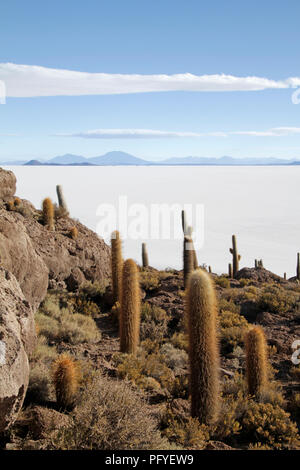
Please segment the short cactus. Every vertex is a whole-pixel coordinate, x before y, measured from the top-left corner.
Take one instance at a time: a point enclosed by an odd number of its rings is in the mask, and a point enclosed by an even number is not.
[[[186,288],[189,275],[194,269],[195,263],[195,251],[193,248],[192,241],[190,237],[186,236],[184,237],[183,248],[183,266],[184,284],[184,288]]]
[[[132,259],[128,259],[124,263],[123,269],[122,284],[121,310],[120,315],[120,352],[136,355],[139,340],[140,324],[140,305],[141,299],[139,281],[139,273],[136,264]]]
[[[54,207],[52,202],[50,198],[44,198],[42,207],[44,224],[48,229],[49,230],[53,231],[55,229],[54,220]]]
[[[261,327],[255,326],[246,334],[246,372],[248,389],[248,393],[252,396],[259,397],[262,390],[265,388],[267,381],[268,368],[267,363],[267,346],[264,333]]]
[[[144,268],[147,268],[149,266],[149,262],[147,248],[146,243],[142,243],[142,264]]]
[[[242,255],[238,254],[236,240],[236,236],[234,235],[232,235],[232,240],[233,248],[230,248],[230,252],[233,256],[233,278],[235,278],[237,273],[239,269],[239,262],[241,258],[241,256]]]
[[[232,279],[233,278],[233,274],[232,265],[230,262],[228,265],[228,277]]]
[[[56,394],[56,398],[59,408],[66,409],[70,409],[74,404],[79,385],[80,374],[77,363],[75,363],[73,359],[65,354],[63,354],[57,358],[52,367],[53,373],[53,381],[55,389]]]
[[[78,235],[78,230],[76,226],[73,226],[70,230],[70,236],[73,240],[77,239]]]
[[[111,238],[111,259],[112,281],[112,289],[113,303],[120,302],[121,298],[122,278],[122,267],[123,263],[122,256],[122,246],[119,231],[113,231]]]
[[[186,315],[188,328],[189,346],[191,409],[192,417],[197,417],[201,423],[210,424],[217,418],[219,407],[219,370],[220,366],[219,349],[217,334],[217,309],[216,296],[211,277],[203,269],[199,269],[192,272],[189,277],[186,295]]]

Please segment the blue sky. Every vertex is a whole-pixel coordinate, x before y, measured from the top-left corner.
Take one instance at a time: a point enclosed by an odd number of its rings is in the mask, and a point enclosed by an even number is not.
[[[299,54],[300,35],[299,24],[300,4],[298,0],[278,1],[234,1],[122,0],[53,1],[49,2],[4,0],[1,4],[0,27],[0,64],[0,79],[5,81],[8,96],[5,105],[0,105],[0,160],[47,158],[66,153],[94,156],[113,150],[122,150],[144,158],[153,159],[187,155],[217,157],[228,155],[235,157],[267,157],[300,158],[300,105],[292,104],[291,95],[300,85]],[[96,74],[148,75],[152,77],[157,75],[192,74],[196,76],[224,74],[235,77],[256,77],[279,83],[251,92],[242,84],[243,91],[169,91],[111,94],[82,94],[80,87],[89,86],[90,74],[83,85],[79,76],[76,96],[65,96],[60,81],[50,94],[52,68]],[[44,67],[34,77],[31,66],[26,69],[27,82],[22,80],[23,69],[16,67],[7,71],[6,63]],[[46,80],[47,96],[13,97],[22,93],[34,95],[39,88],[39,80]],[[136,130],[153,130],[150,135],[137,138]],[[292,86],[280,86],[291,77],[299,77]],[[112,129],[112,138],[103,138],[103,130]],[[101,133],[91,138],[89,131],[101,129]],[[116,83],[114,93],[119,93],[123,85]],[[122,130],[127,138],[122,138],[116,130]],[[67,86],[73,87],[71,78]],[[158,132],[166,133],[158,138]]]

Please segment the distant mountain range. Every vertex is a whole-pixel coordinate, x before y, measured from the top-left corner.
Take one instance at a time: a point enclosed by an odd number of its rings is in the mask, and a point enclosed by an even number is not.
[[[77,155],[69,154],[58,156],[48,160],[42,160],[35,159],[27,161],[21,160],[0,162],[0,165],[5,166],[21,165],[32,166],[93,166],[128,166],[132,165],[139,166],[176,166],[180,165],[187,166],[207,165],[216,166],[245,166],[249,165],[253,166],[260,165],[300,165],[300,160],[291,160],[271,158],[243,158],[239,159],[226,156],[220,158],[200,157],[191,156],[179,158],[170,158],[159,161],[148,161],[120,151],[112,151],[100,156],[89,158]]]

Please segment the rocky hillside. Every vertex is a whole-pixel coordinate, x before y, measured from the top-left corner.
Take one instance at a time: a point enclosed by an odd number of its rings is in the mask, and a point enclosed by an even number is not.
[[[0,303],[0,367],[1,371],[0,392],[0,432],[5,430],[13,421],[22,405],[25,396],[29,378],[28,356],[35,348],[35,336],[34,315],[41,302],[45,298],[48,288],[67,288],[71,290],[77,289],[82,283],[100,281],[110,276],[110,249],[96,234],[58,209],[56,210],[55,231],[49,231],[44,225],[41,211],[35,208],[31,203],[16,196],[16,178],[12,172],[0,169],[0,258],[1,262]],[[70,230],[76,226],[76,239],[71,237]]]

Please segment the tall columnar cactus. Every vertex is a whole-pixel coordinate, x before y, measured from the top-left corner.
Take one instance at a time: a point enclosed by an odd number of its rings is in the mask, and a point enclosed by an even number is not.
[[[285,271],[284,276],[284,280],[287,280],[287,275]]]
[[[184,288],[188,287],[187,286],[187,284],[188,278],[190,274],[194,269],[195,263],[195,251],[193,248],[192,241],[190,237],[186,236],[184,237],[183,248],[183,262]]]
[[[208,273],[200,269],[192,272],[189,278],[186,296],[186,311],[188,330],[189,344],[190,381],[191,403],[191,411],[192,417],[197,417],[201,423],[210,424],[217,418],[219,407],[219,371],[220,367],[219,348],[217,336],[217,305],[215,292],[212,280]]]
[[[259,260],[255,259],[255,268],[258,268],[258,261]]]
[[[141,295],[140,297],[139,275],[137,267],[135,263],[132,259],[129,259],[124,262],[123,270],[122,283],[121,311],[120,316],[120,352],[136,355],[139,340],[140,320],[140,303]]]
[[[297,265],[296,276],[299,281],[300,279],[300,253],[297,253]]]
[[[212,273],[212,269],[210,265],[208,268],[208,272],[211,274]]]
[[[237,273],[239,269],[239,262],[241,258],[241,256],[242,255],[238,254],[236,240],[236,236],[234,235],[232,235],[232,240],[233,248],[230,248],[230,252],[233,256],[233,277],[235,278]]]
[[[68,208],[64,197],[63,190],[62,186],[57,184],[56,189],[59,205],[60,209],[61,207],[68,215]]]
[[[119,231],[116,230],[112,233],[111,238],[111,260],[112,282],[112,289],[113,303],[117,302],[117,301],[121,302],[122,280],[122,269],[123,265],[122,252],[122,243],[120,237]]]
[[[148,253],[146,243],[142,243],[142,263],[144,268],[147,268],[149,265]]]
[[[230,262],[228,265],[228,274],[229,278],[232,278],[233,276],[232,265]]]
[[[186,213],[183,209],[181,212],[182,229],[184,234],[186,234],[187,228]]]
[[[54,207],[52,202],[50,198],[45,198],[43,201],[42,207],[44,224],[48,229],[49,230],[53,231],[55,229],[54,218]]]
[[[77,365],[72,358],[64,354],[63,354],[57,358],[52,367],[53,375],[53,381],[55,389],[57,403],[60,408],[67,409],[73,406],[78,389],[79,385],[79,376],[80,378],[79,370]]]
[[[248,388],[248,393],[253,396],[259,397],[261,392],[265,388],[268,378],[267,351],[267,346],[264,333],[261,327],[255,326],[246,334],[246,372]]]

